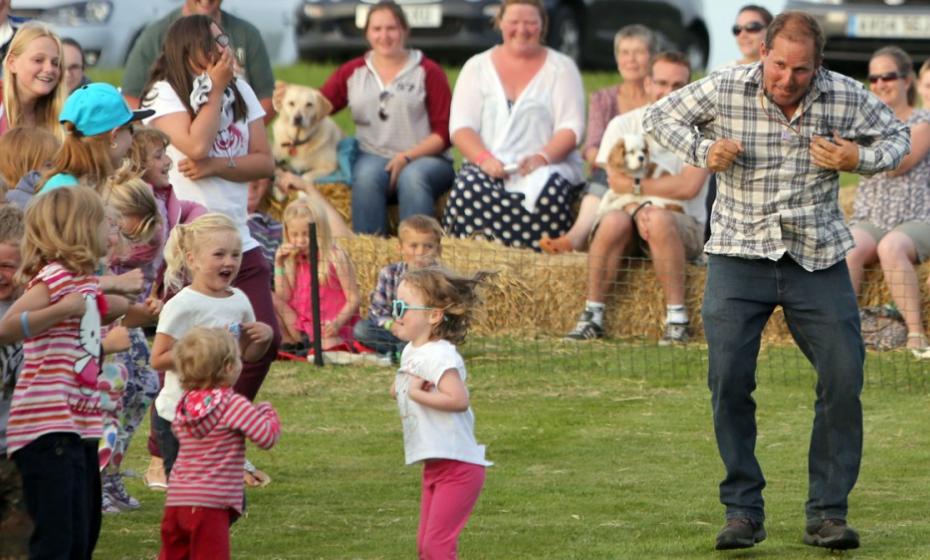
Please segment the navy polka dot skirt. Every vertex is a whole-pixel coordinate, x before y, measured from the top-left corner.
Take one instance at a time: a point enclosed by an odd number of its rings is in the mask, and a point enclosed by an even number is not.
[[[501,180],[491,178],[471,164],[464,164],[457,175],[445,208],[443,226],[449,235],[462,238],[483,238],[495,240],[507,246],[540,250],[538,243],[544,233],[553,238],[560,236],[570,229],[574,218],[572,206],[580,186],[573,186],[559,174],[551,175],[540,195],[533,213],[528,212],[522,205],[523,194],[506,192]]]

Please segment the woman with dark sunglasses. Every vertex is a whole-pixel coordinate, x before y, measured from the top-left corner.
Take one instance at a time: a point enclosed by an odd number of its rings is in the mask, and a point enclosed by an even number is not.
[[[904,318],[908,332],[906,346],[919,358],[930,358],[930,351],[922,319],[919,283],[914,266],[930,258],[930,166],[930,111],[915,108],[917,98],[912,60],[902,49],[891,45],[875,52],[870,60],[868,79],[872,93],[894,111],[898,119],[910,127],[911,151],[895,171],[864,177],[859,181],[850,227],[856,245],[846,258],[854,290],[858,293],[864,274],[864,267],[879,263],[893,301]]]
[[[757,62],[761,56],[760,52],[766,29],[773,19],[772,15],[766,8],[750,4],[742,7],[738,13],[736,21],[731,29],[743,58],[733,63],[739,65]]]

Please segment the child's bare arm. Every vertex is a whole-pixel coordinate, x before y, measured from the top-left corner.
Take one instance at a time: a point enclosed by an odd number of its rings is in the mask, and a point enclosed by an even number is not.
[[[347,254],[341,250],[334,251],[336,273],[342,287],[346,302],[343,307],[332,322],[334,331],[338,332],[338,330],[358,312],[360,296],[355,270],[353,265]]]
[[[113,295],[104,295],[107,303],[107,312],[101,319],[104,324],[108,324],[126,315],[130,308],[131,302],[124,297]]]
[[[243,361],[250,362],[258,361],[267,351],[273,337],[273,329],[267,324],[260,322],[241,323],[240,347]]]
[[[156,324],[160,312],[163,306],[163,302],[156,298],[150,297],[143,303],[131,304],[122,322],[123,326],[130,328],[139,327]]]
[[[441,377],[435,391],[430,390],[433,384],[419,377],[409,373],[410,381],[408,393],[412,400],[422,405],[449,412],[461,412],[467,410],[469,406],[469,400],[468,393],[457,369],[451,368],[445,371]]]
[[[156,333],[153,343],[151,351],[150,363],[153,368],[160,371],[165,371],[174,369],[174,364],[171,351],[176,341],[173,337],[162,333]]]
[[[24,339],[28,335],[35,336],[47,330],[66,319],[81,317],[85,311],[85,305],[83,296],[76,292],[63,297],[53,305],[49,305],[50,298],[47,285],[40,281],[18,298],[0,321],[0,344],[10,344]],[[23,328],[24,321],[29,333]]]

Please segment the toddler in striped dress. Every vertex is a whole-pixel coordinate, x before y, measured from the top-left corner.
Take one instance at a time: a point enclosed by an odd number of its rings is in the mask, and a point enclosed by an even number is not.
[[[190,329],[171,349],[184,394],[177,406],[172,428],[180,444],[179,453],[171,473],[161,528],[162,544],[159,560],[184,559],[226,560],[230,557],[229,526],[242,512],[243,498],[242,470],[245,459],[245,438],[267,450],[276,443],[280,432],[280,420],[268,402],[255,405],[232,389],[242,369],[238,343],[226,328],[196,326]]]

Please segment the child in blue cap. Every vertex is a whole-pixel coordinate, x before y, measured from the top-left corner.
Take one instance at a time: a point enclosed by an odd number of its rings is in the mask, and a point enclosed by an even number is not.
[[[131,110],[115,87],[106,83],[98,82],[85,85],[75,90],[67,99],[59,116],[59,120],[65,132],[65,140],[52,165],[40,193],[62,187],[83,184],[99,192],[106,181],[121,164],[132,142],[132,123],[152,115],[152,110]]]

